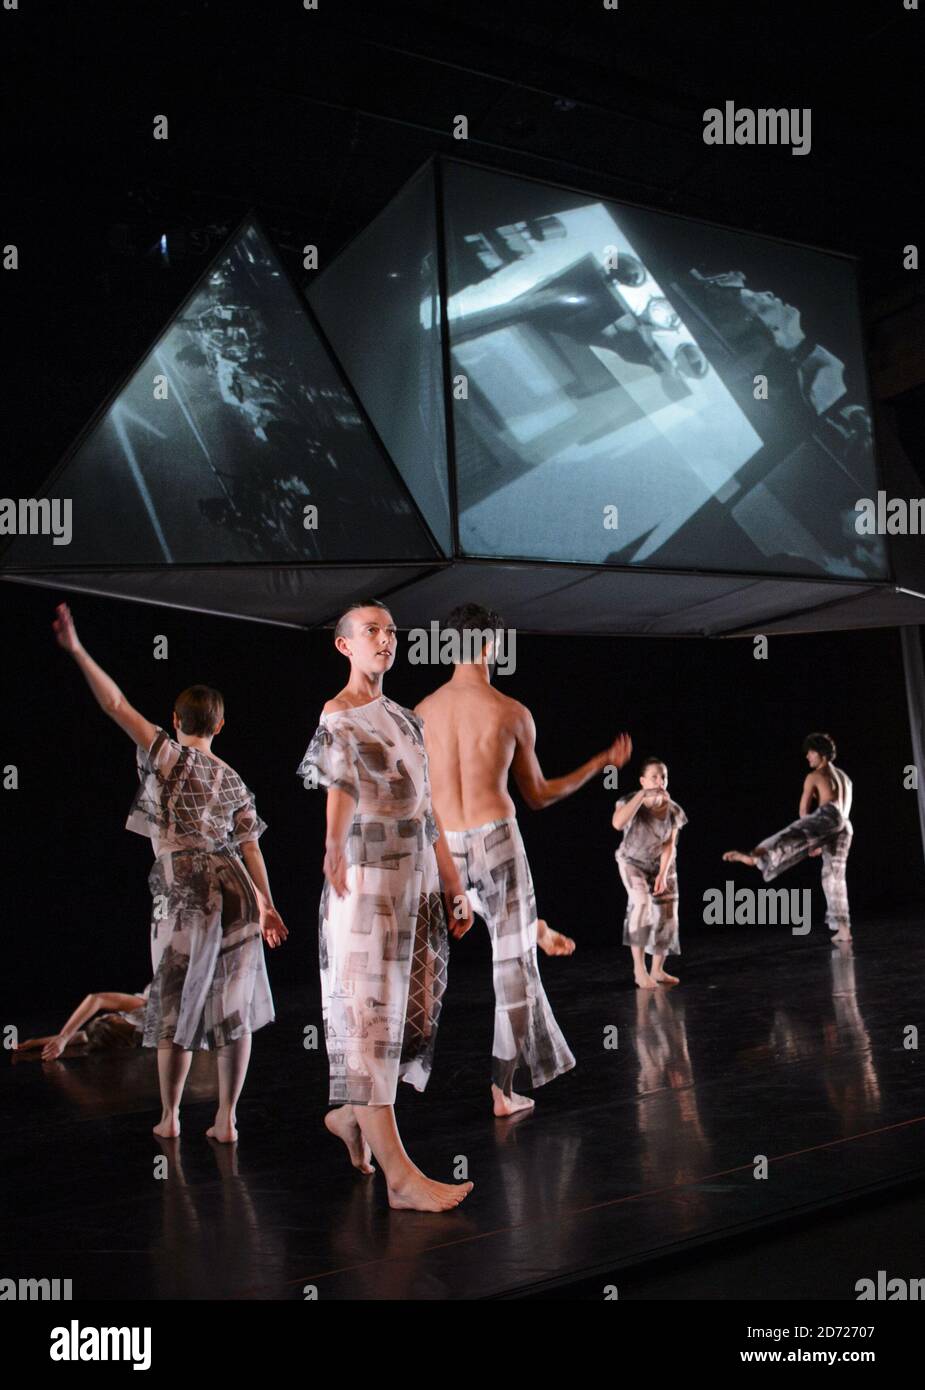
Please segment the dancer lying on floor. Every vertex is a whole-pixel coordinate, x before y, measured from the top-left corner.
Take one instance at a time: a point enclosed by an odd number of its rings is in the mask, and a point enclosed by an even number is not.
[[[77,1007],[57,1034],[25,1040],[14,1049],[17,1056],[42,1048],[41,1061],[51,1061],[63,1055],[81,1055],[87,1051],[141,1047],[144,1025],[144,1014],[150,986],[137,995],[114,992],[100,992],[87,995]]]

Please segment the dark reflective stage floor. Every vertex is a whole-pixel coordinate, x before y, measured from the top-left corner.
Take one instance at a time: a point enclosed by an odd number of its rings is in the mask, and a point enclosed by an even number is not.
[[[389,1212],[381,1177],[361,1179],[321,1124],[326,1094],[325,1052],[303,1048],[303,1029],[318,1020],[316,982],[277,991],[278,1023],[259,1034],[239,1116],[241,1140],[235,1151],[202,1137],[211,1120],[212,1058],[194,1060],[180,1142],[160,1144],[149,1132],[159,1113],[153,1053],[94,1056],[46,1065],[5,1059],[0,1072],[1,1158],[7,1205],[0,1264],[3,1277],[72,1278],[74,1298],[301,1299],[309,1285],[327,1299],[476,1298],[524,1292],[572,1278],[611,1274],[831,1203],[925,1175],[925,1090],[920,1052],[904,1046],[905,1029],[924,1025],[925,923],[861,923],[854,946],[832,950],[825,930],[797,939],[780,927],[688,931],[679,988],[646,995],[632,987],[627,952],[618,947],[542,962],[548,995],[579,1062],[575,1071],[536,1093],[537,1111],[522,1120],[495,1121],[488,1105],[488,1051],[491,1035],[490,961],[483,941],[454,952],[433,1080],[425,1096],[400,1087],[399,1120],[407,1148],[425,1172],[449,1180],[461,1156],[476,1187],[459,1211],[443,1216]],[[870,1270],[861,1240],[845,1257],[845,1298]],[[761,1298],[761,1260],[743,1261],[739,1297]],[[697,1296],[696,1266],[667,1296]],[[753,1176],[756,1155],[768,1156],[766,1179]],[[157,1158],[167,1154],[167,1178],[156,1176]],[[24,1019],[46,1033],[55,1019]],[[616,1049],[604,1046],[611,1027],[618,1029]]]

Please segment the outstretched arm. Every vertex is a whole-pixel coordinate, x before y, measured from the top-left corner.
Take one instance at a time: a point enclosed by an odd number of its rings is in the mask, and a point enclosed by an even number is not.
[[[82,1025],[103,1009],[131,1012],[143,1007],[145,1003],[144,997],[113,992],[101,992],[88,995],[77,1007],[57,1035],[53,1035],[44,1041],[42,1060],[54,1060],[64,1052],[70,1042],[74,1041]]]
[[[59,645],[71,655],[81,670],[94,697],[104,712],[143,749],[149,749],[158,729],[130,705],[117,685],[97,664],[82,647],[68,606],[62,603],[56,608],[57,616],[52,626]]]
[[[516,748],[511,767],[515,781],[528,806],[535,810],[542,809],[572,794],[608,765],[623,766],[628,762],[632,752],[632,742],[626,733],[619,735],[610,747],[595,755],[573,771],[552,779],[547,779],[542,772],[535,751],[536,728],[532,715],[524,707],[515,727]]]

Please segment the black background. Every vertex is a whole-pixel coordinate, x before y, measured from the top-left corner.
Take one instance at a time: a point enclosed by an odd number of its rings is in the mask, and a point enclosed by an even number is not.
[[[898,632],[770,638],[767,660],[755,660],[751,640],[562,639],[519,634],[516,673],[498,680],[499,688],[528,704],[537,721],[539,761],[548,777],[577,766],[626,727],[637,751],[619,790],[635,785],[640,757],[653,750],[668,762],[671,793],[690,817],[680,836],[681,946],[697,932],[708,932],[716,955],[739,945],[748,926],[702,927],[703,893],[733,877],[738,886],[761,887],[759,875],[721,863],[724,849],[748,846],[795,817],[806,766],[799,744],[810,729],[829,730],[855,786],[855,840],[847,869],[856,930],[890,935],[884,917],[920,914],[925,884],[914,791],[903,789],[903,768],[912,761]],[[136,990],[147,984],[150,842],[123,829],[136,782],[133,742],[99,711],[73,661],[56,646],[51,629],[58,593],[12,584],[4,589],[3,643],[15,659],[7,669],[2,763],[19,767],[20,787],[0,799],[7,948],[3,1017],[53,1025],[62,1009],[92,989]],[[226,698],[226,726],[213,746],[250,784],[268,828],[261,841],[275,898],[292,937],[268,958],[274,986],[293,987],[317,1002],[317,908],[322,880],[324,794],[305,790],[295,772],[325,700],[342,687],[348,670],[328,631],[311,633],[74,595],[71,605],[83,643],[146,717],[169,728],[173,697],[193,681],[214,684]],[[609,823],[616,796],[596,778],[569,799],[538,813],[522,809],[521,824],[534,875],[540,914],[586,948],[614,949],[614,975],[626,973],[619,946],[625,897],[612,855],[619,840]],[[445,668],[408,665],[404,635],[385,693],[410,706],[446,677]],[[773,885],[812,889],[814,932],[825,931],[816,860]],[[486,951],[481,926],[453,951]],[[168,660],[152,657],[157,635],[168,637]]]
[[[608,13],[595,4],[369,3],[341,0],[309,15],[295,2],[267,16],[202,1],[28,5],[0,15],[9,62],[3,153],[4,241],[20,245],[21,269],[1,275],[5,394],[2,496],[34,494],[99,403],[146,351],[232,227],[253,207],[301,284],[300,247],[317,243],[323,268],[435,151],[657,208],[858,255],[868,326],[916,293],[900,254],[921,228],[913,197],[919,181],[921,15],[884,3],[686,5],[658,0]],[[805,766],[799,743],[811,728],[832,731],[857,793],[848,881],[859,932],[888,932],[883,914],[921,915],[925,884],[914,794],[901,786],[911,751],[897,631],[771,639],[768,661],[754,661],[751,642],[520,638],[517,673],[500,685],[534,710],[541,763],[549,776],[574,766],[628,727],[640,755],[655,748],[669,763],[671,791],[690,817],[679,846],[682,948],[700,924],[702,891],[727,879],[720,852],[771,832],[795,816]],[[135,784],[131,742],[99,713],[80,676],[51,639],[55,591],[0,585],[2,763],[19,766],[20,789],[0,793],[5,944],[2,1017],[58,1024],[60,1010],[93,988],[135,989],[147,982],[150,844],[122,829]],[[275,895],[293,936],[270,960],[271,977],[317,995],[315,935],[322,852],[323,796],[304,791],[294,772],[325,700],[343,684],[346,668],[327,632],[307,633],[75,595],[73,607],[83,642],[148,718],[168,724],[174,695],[193,680],[215,684],[227,698],[227,727],[214,746],[251,784],[269,829],[262,842]],[[613,859],[612,793],[592,782],[568,802],[521,818],[542,914],[585,946],[617,944],[624,900]],[[797,159],[788,150],[703,146],[702,110],[731,98],[741,106],[813,106],[813,153]],[[407,665],[402,652],[385,690],[411,705],[440,675]],[[922,387],[906,393],[899,425],[921,475]],[[822,920],[817,865],[795,871],[788,886],[813,886],[816,920]],[[447,135],[458,111],[470,115],[468,149]],[[152,118],[170,116],[170,140],[152,141]],[[169,661],[152,659],[155,635],[168,635]],[[164,230],[175,248],[168,267],[155,250]],[[742,928],[714,930],[721,951]]]

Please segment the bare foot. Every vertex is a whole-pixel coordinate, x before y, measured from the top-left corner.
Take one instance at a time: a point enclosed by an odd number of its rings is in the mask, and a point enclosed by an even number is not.
[[[547,922],[543,919],[539,919],[537,925],[537,946],[546,954],[550,956],[560,956],[573,954],[575,949],[575,943],[573,939],[549,928]]]
[[[657,982],[646,972],[634,972],[634,978],[636,986],[643,989],[658,989]]]
[[[371,1163],[371,1149],[363,1137],[358,1123],[349,1107],[343,1106],[329,1111],[324,1115],[324,1123],[329,1132],[342,1140],[346,1146],[352,1165],[364,1174],[372,1174],[377,1170]]]
[[[650,977],[660,984],[674,985],[679,983],[679,977],[676,977],[662,970]]]
[[[238,1133],[237,1129],[226,1121],[220,1124],[216,1121],[214,1125],[209,1127],[206,1132],[206,1137],[213,1139],[218,1142],[223,1143],[234,1143],[238,1142]]]
[[[180,1124],[177,1114],[169,1115],[162,1114],[162,1120],[154,1127],[152,1131],[158,1137],[166,1139],[171,1139],[179,1137],[180,1133]]]
[[[406,1209],[430,1212],[439,1212],[449,1210],[459,1205],[471,1191],[474,1185],[472,1181],[456,1184],[447,1184],[428,1179],[420,1170],[412,1168],[406,1177],[394,1186],[388,1186],[388,1199],[390,1207],[397,1210]]]
[[[724,853],[722,857],[724,861],[731,861],[740,862],[753,867],[757,864],[755,856],[749,855],[736,850],[733,850],[728,852]]]
[[[512,1092],[509,1096],[500,1090],[496,1085],[492,1084],[493,1112],[496,1117],[507,1117],[534,1108],[535,1102],[531,1099]]]
[[[843,928],[838,929],[832,936],[832,942],[837,943],[850,942],[852,939],[850,928]]]

